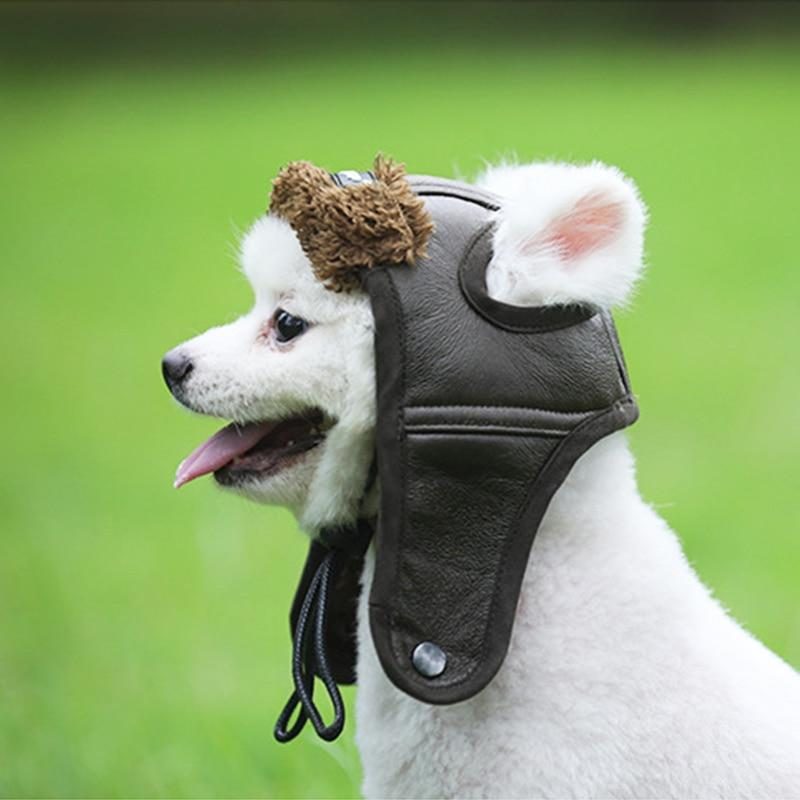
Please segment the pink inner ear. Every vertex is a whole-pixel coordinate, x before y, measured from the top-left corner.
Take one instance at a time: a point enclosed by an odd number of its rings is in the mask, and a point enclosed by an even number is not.
[[[565,261],[574,261],[607,244],[621,231],[624,221],[624,207],[623,203],[610,200],[601,193],[593,193],[582,197],[570,211],[554,219],[534,237],[525,244],[524,250],[528,255],[544,249],[557,252],[560,258]]]

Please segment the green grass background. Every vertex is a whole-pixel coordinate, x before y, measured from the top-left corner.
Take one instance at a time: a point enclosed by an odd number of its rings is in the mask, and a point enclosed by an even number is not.
[[[251,296],[233,258],[238,235],[265,207],[269,180],[286,161],[303,157],[333,168],[362,168],[380,148],[419,172],[473,175],[487,158],[602,160],[619,165],[637,181],[652,214],[647,243],[648,274],[633,307],[617,318],[643,416],[631,433],[644,494],[675,527],[701,577],[748,628],[796,667],[800,665],[799,316],[800,50],[794,33],[689,31],[666,38],[649,29],[616,34],[615,25],[558,23],[510,6],[321,6],[193,13],[192,6],[115,11],[7,8],[0,16],[0,268],[2,452],[0,463],[0,794],[5,796],[356,797],[360,778],[351,722],[341,740],[326,746],[308,734],[288,747],[272,742],[271,727],[289,689],[287,609],[306,545],[288,514],[222,495],[206,480],[173,492],[173,467],[217,424],[179,411],[160,382],[159,356],[174,344],[247,309]]]

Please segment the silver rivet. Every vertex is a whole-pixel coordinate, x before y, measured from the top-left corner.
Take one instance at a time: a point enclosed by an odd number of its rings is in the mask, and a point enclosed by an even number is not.
[[[439,676],[445,670],[447,663],[447,657],[443,650],[437,645],[431,642],[422,642],[416,646],[412,654],[412,661],[413,665],[418,672],[425,677],[432,678]]]

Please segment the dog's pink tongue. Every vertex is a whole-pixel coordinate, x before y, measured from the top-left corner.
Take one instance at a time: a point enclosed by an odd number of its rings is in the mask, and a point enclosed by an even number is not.
[[[175,489],[198,477],[215,471],[250,449],[275,426],[271,421],[238,426],[232,423],[218,432],[192,452],[178,467],[174,483]]]

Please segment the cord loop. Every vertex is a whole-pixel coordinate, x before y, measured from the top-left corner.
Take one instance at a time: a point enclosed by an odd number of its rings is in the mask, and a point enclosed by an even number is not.
[[[329,666],[325,646],[325,633],[330,584],[334,573],[338,554],[336,550],[330,550],[320,564],[309,586],[301,607],[293,642],[292,671],[294,690],[279,716],[274,729],[274,735],[278,742],[288,742],[296,737],[310,720],[317,734],[326,741],[333,741],[341,734],[345,720],[344,703]],[[334,717],[330,724],[326,725],[313,699],[315,678],[321,679],[333,707]],[[299,708],[297,718],[292,726],[288,727],[290,719]]]

